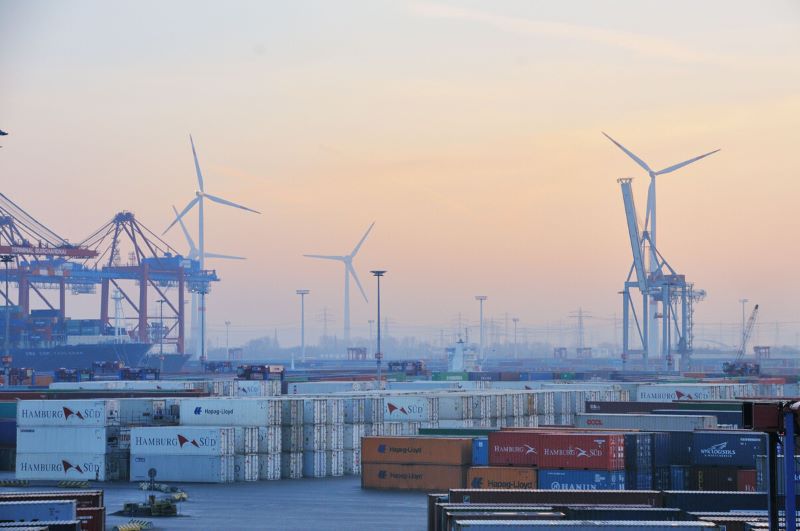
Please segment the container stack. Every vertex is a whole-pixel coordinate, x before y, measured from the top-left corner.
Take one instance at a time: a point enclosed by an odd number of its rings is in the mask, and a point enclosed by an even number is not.
[[[128,454],[119,448],[119,401],[108,399],[104,400],[26,400],[18,402],[17,413],[17,435],[16,478],[20,479],[113,481],[125,479],[127,475]]]
[[[247,482],[258,481],[260,471],[259,452],[259,432],[260,428],[257,426],[250,426],[246,427],[234,427],[234,473],[235,481],[240,482]]]
[[[467,472],[472,459],[472,438],[402,437],[365,437],[362,441],[362,470],[361,479],[363,488],[438,491],[464,487],[466,481]]]
[[[327,455],[328,445],[327,441],[328,429],[328,404],[326,399],[314,398],[304,399],[303,432],[303,464],[302,473],[304,477],[325,477],[327,473]]]
[[[15,469],[16,446],[16,419],[17,401],[0,401],[0,471],[12,471]]]
[[[268,473],[262,475],[269,475],[265,479],[298,479],[303,477],[304,424],[304,400],[300,398],[286,398],[281,401],[282,408],[281,445],[274,442],[266,447],[262,447],[260,451],[267,450],[272,456],[267,459],[277,460],[277,477],[274,469],[270,468]]]
[[[347,397],[344,401],[343,450],[343,474],[348,475],[359,475],[361,471],[360,455],[361,451],[361,438],[370,435],[370,424],[366,423],[369,418],[368,413],[371,408],[371,401],[363,396]]]
[[[326,444],[326,476],[332,477],[336,477],[344,475],[344,423],[345,417],[344,410],[345,402],[343,398],[328,398],[327,403]]]
[[[235,437],[234,428],[198,426],[177,426],[173,427],[140,427],[131,429],[131,458],[130,481],[146,481],[150,479],[150,471],[154,470],[156,474],[155,479],[161,481],[171,481],[213,483],[228,483],[236,480],[235,462]]]
[[[690,490],[711,491],[748,491],[755,490],[757,457],[766,453],[766,434],[745,431],[699,431],[692,434],[692,468],[690,474]]]

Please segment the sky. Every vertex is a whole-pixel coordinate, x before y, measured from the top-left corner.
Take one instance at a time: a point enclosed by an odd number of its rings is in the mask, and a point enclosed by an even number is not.
[[[720,153],[658,180],[658,243],[668,262],[709,294],[695,313],[699,323],[736,323],[741,317],[740,297],[761,304],[761,322],[779,322],[786,342],[800,330],[796,204],[800,193],[795,150],[800,139],[800,5],[792,1],[460,1],[135,2],[0,0],[0,128],[10,133],[0,141],[0,190],[69,241],[80,241],[122,209],[159,234],[197,190],[188,135],[194,136],[208,192],[259,210],[260,216],[212,204],[206,207],[206,250],[248,257],[242,262],[208,261],[222,279],[208,299],[208,324],[216,338],[230,320],[232,343],[278,330],[283,343],[298,342],[299,301],[295,289],[310,289],[306,307],[310,337],[320,332],[323,307],[334,315],[333,329],[342,327],[343,266],[302,257],[303,253],[348,254],[372,221],[376,226],[353,263],[370,300],[367,304],[351,285],[353,335],[364,335],[375,310],[375,283],[368,270],[388,269],[382,285],[382,309],[395,333],[437,337],[459,314],[474,324],[478,316],[477,294],[487,295],[487,317],[517,316],[525,327],[555,326],[580,307],[596,316],[595,326],[606,326],[621,309],[619,291],[632,263],[618,178],[632,176],[638,209],[643,214],[648,176],[600,133],[605,131],[658,169],[719,147]],[[98,306],[87,297],[70,305],[90,318]],[[187,249],[180,231],[173,229],[164,238],[178,250]],[[196,232],[196,212],[186,222]]]

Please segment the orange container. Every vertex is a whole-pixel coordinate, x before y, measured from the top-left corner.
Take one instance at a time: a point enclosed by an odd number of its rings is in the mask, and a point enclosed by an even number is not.
[[[415,490],[431,492],[446,492],[450,489],[462,488],[465,484],[468,467],[464,466],[418,465],[381,463],[362,463],[361,478],[362,488],[406,490]]]
[[[535,468],[521,467],[471,467],[468,472],[467,481],[467,488],[478,489],[537,489],[537,472]]]
[[[470,465],[472,458],[472,438],[415,437],[364,437],[362,440],[361,463],[431,464],[429,465]]]

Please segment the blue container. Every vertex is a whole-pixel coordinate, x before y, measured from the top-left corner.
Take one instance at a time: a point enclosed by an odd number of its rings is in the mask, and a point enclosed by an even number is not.
[[[529,381],[552,381],[552,373],[548,372],[532,372],[528,374],[529,378]]]
[[[645,470],[626,468],[625,473],[625,486],[627,490],[653,490],[654,474],[652,468]]]
[[[668,488],[672,490],[690,490],[692,482],[691,479],[691,468],[687,466],[669,466],[670,476],[670,484]]]
[[[750,432],[710,431],[701,432],[694,432],[692,448],[692,464],[705,466],[740,467],[755,468],[757,455],[766,455],[766,435]]]
[[[488,437],[477,437],[473,439],[472,446],[472,466],[489,466],[489,450]]]
[[[469,372],[469,381],[500,381],[500,372]]]
[[[667,467],[673,465],[690,465],[692,453],[692,432],[654,432],[654,467]]]
[[[16,447],[16,419],[0,419],[0,447]]]
[[[669,466],[665,467],[662,466],[654,468],[653,479],[653,490],[669,490],[671,487],[671,471]]]
[[[568,490],[625,490],[625,471],[582,470],[538,469],[538,489]]]

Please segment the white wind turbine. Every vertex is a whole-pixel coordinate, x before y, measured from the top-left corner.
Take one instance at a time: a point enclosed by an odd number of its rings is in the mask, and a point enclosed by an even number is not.
[[[373,222],[350,254],[342,256],[326,255],[318,255],[306,254],[305,257],[341,261],[344,265],[344,339],[345,347],[350,347],[350,302],[349,298],[350,278],[351,274],[355,281],[365,301],[368,301],[367,297],[359,280],[352,264],[352,260],[356,255],[372,229],[375,223]]]
[[[191,291],[191,338],[194,343],[198,353],[202,347],[200,344],[200,319],[198,313],[198,293]],[[199,250],[189,232],[182,219],[180,219],[179,223],[186,240],[189,250],[187,258],[191,260],[198,260],[200,255]],[[247,259],[243,257],[206,252],[204,257],[211,258],[237,260],[243,260]],[[172,208],[177,218],[179,213],[173,204]]]
[[[604,135],[648,173],[650,180],[647,197],[644,231],[649,233],[652,244],[649,255],[649,274],[657,271],[659,267],[656,251],[658,247],[656,243],[656,176],[668,174],[720,151],[719,149],[700,155],[657,171],[653,170],[647,163],[603,131]],[[655,325],[659,306],[655,303],[649,305],[648,326],[648,353],[655,357],[660,355],[659,327]]]
[[[205,192],[204,187],[204,182],[201,169],[198,160],[192,136],[190,134],[190,141],[199,189],[195,192],[195,196],[177,216],[169,226],[165,229],[164,234],[168,231],[177,223],[196,205],[198,205],[198,211],[199,229],[198,233],[199,245],[197,252],[201,270],[205,269],[205,258],[208,256],[205,251],[204,218],[204,203],[205,199],[220,204],[259,214],[260,212],[243,206]],[[200,317],[200,334],[198,351],[200,356],[201,361],[205,361],[205,332],[206,328],[205,323],[205,293],[200,293],[200,306],[198,309]]]

